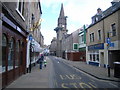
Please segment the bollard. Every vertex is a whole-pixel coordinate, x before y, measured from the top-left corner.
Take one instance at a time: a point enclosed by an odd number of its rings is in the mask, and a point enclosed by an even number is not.
[[[108,64],[108,77],[110,77],[110,66]]]

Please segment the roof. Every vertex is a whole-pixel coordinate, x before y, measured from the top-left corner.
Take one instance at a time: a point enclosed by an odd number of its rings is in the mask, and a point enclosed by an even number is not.
[[[90,24],[87,29],[91,27],[96,24],[102,20],[106,18],[117,11],[120,10],[120,2],[117,2],[115,3],[110,7],[104,11],[103,11],[101,19],[100,19],[94,23]],[[93,17],[94,17],[94,16],[93,15]]]

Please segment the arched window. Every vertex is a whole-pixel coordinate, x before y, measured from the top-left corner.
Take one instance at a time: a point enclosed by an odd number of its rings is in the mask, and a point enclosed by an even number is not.
[[[6,70],[6,63],[7,51],[7,38],[5,34],[3,34],[2,37],[2,72],[5,72]]]
[[[14,38],[10,38],[9,43],[8,49],[9,47],[8,54],[8,70],[14,69],[13,68],[14,54],[15,56],[14,51],[15,43]]]
[[[16,58],[15,63],[15,67],[16,69],[19,65],[19,61],[20,51],[20,41],[17,41],[16,46]]]

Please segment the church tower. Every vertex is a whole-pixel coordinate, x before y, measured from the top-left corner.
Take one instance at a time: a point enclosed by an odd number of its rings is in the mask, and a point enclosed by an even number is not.
[[[64,15],[64,11],[63,4],[62,2],[61,7],[60,13],[58,19],[58,24],[56,28],[54,30],[56,31],[57,35],[57,49],[56,53],[57,51],[57,56],[61,56],[60,57],[62,56],[61,52],[62,54],[61,48],[62,50],[62,39],[67,33],[67,16]]]

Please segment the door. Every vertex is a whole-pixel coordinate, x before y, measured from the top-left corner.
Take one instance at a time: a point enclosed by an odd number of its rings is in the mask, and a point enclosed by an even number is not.
[[[100,55],[100,65],[104,67],[104,52],[101,52]]]

